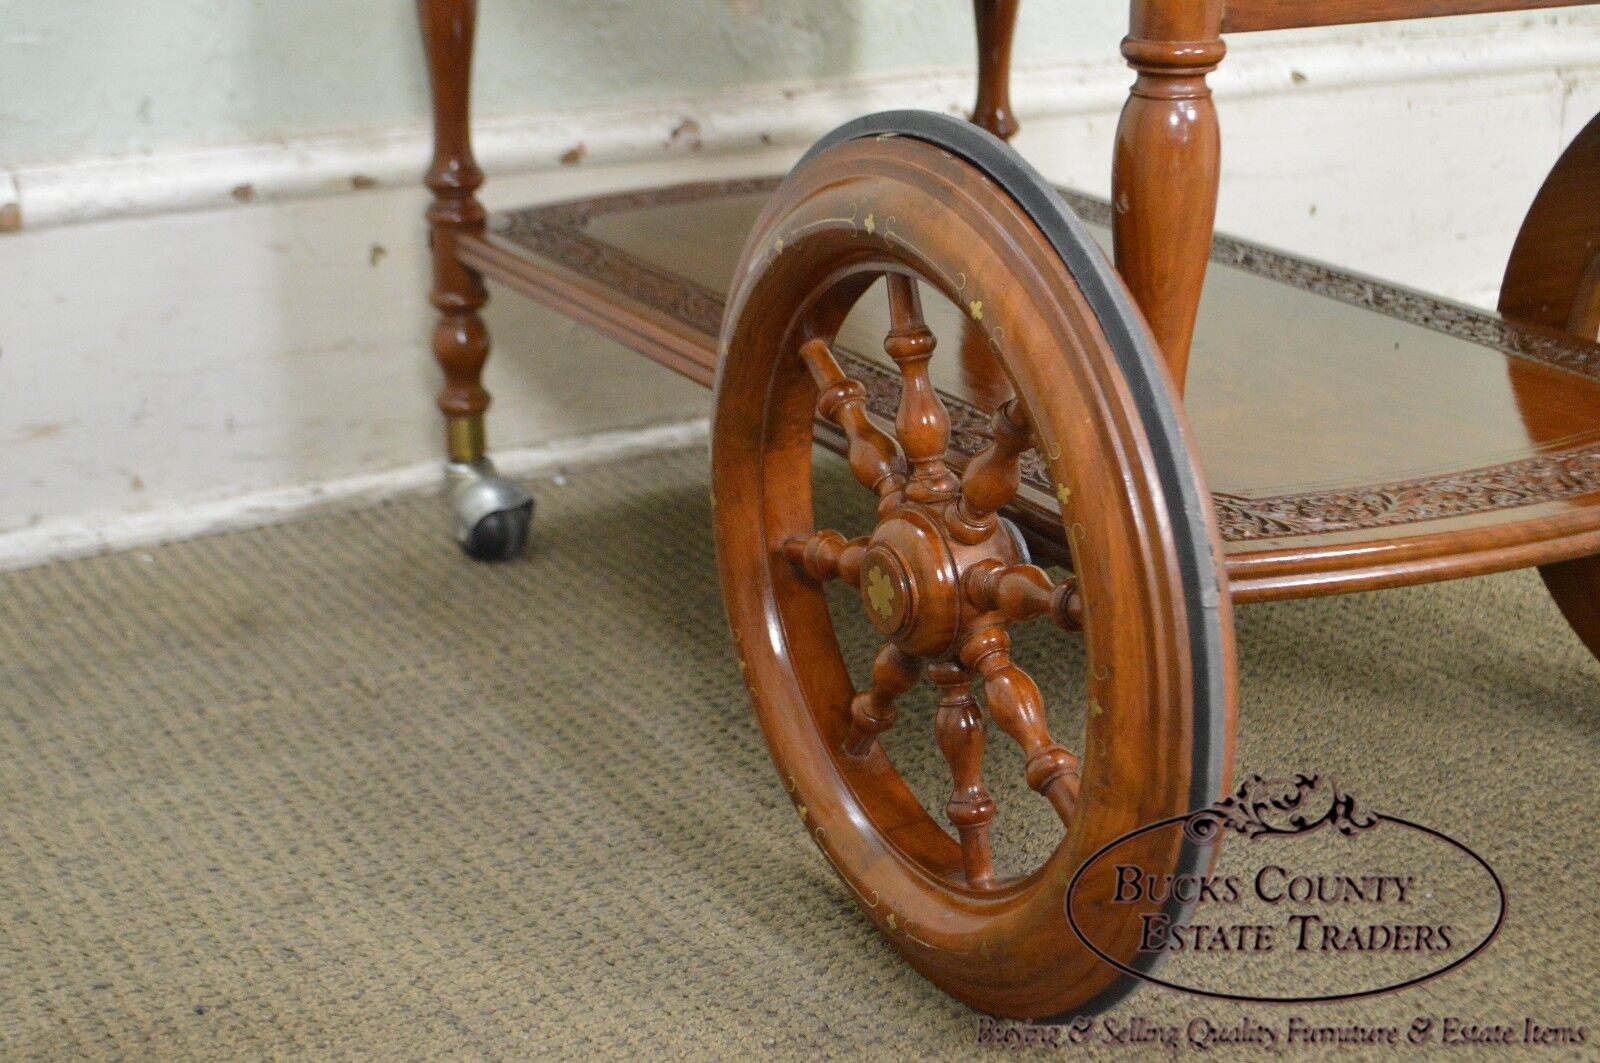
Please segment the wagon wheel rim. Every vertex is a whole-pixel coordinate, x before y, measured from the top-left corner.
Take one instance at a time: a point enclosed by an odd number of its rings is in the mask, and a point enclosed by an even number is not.
[[[930,147],[850,141],[804,164],[767,207],[741,265],[725,329],[713,445],[718,545],[730,619],[757,712],[802,820],[881,931],[920,971],[957,996],[989,1011],[1037,1017],[1105,1000],[1121,979],[1071,942],[1060,900],[1065,883],[1095,847],[1157,811],[1188,811],[1191,780],[1186,764],[1175,767],[1154,801],[1107,801],[1105,793],[1130,766],[1110,742],[1112,713],[1144,700],[1137,738],[1191,748],[1189,623],[1170,557],[1137,545],[1147,539],[1170,551],[1172,507],[1149,472],[1151,446],[1094,313],[1028,213],[988,177]],[[959,477],[943,458],[949,426],[925,372],[933,348],[918,306],[924,286],[956,301],[984,276],[990,343],[1010,378],[1016,398],[996,414],[992,444]],[[1027,782],[1053,806],[1063,825],[1063,840],[1041,866],[1010,880],[996,873],[987,836],[994,809],[978,768],[982,748],[970,679],[982,687],[982,708],[1025,753]],[[1048,732],[1035,683],[1009,655],[1008,625],[1047,620],[1084,631],[1091,706],[1081,757]],[[901,399],[893,433],[874,427],[829,348],[851,305],[881,276],[890,290],[891,325],[884,347],[901,372]],[[918,801],[876,741],[893,720],[892,703],[924,671],[941,693],[934,734],[950,766],[949,833]],[[1063,502],[1076,576],[1058,585],[1022,560],[996,514],[1015,491],[1018,461],[1037,447]],[[815,527],[811,515],[810,428],[819,411],[847,434],[855,478],[879,497],[877,526],[865,537]],[[867,689],[853,690],[828,618],[820,587],[831,579],[851,584],[883,639]],[[878,218],[909,218],[936,203],[967,197],[975,219],[948,232],[916,223],[874,232],[865,197],[882,205]],[[1019,333],[1054,342],[1077,359],[1046,363],[1005,341]],[[986,243],[985,225],[1003,226],[1011,242]],[[1118,541],[1115,564],[1104,563],[1095,546]],[[1080,455],[1090,452],[1115,459],[1098,471]],[[1051,292],[1048,310],[1022,297]],[[1036,937],[1061,955],[1034,955]]]

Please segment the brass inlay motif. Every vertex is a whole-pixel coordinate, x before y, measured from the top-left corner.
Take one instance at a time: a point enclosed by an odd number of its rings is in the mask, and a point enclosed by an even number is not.
[[[894,586],[880,567],[874,566],[868,573],[866,594],[871,608],[886,620],[892,616],[896,594]]]

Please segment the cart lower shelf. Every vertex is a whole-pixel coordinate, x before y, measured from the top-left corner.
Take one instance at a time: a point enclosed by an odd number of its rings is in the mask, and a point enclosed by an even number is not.
[[[1430,581],[1556,561],[1600,552],[1600,345],[1229,238],[1215,239],[1190,362],[1185,404],[1216,504],[1234,596],[1241,601],[1320,595]],[[746,235],[778,180],[774,178],[689,184],[518,210],[494,216],[487,234],[462,238],[458,254],[465,264],[553,307],[694,380],[711,383],[724,301]],[[946,356],[934,356],[934,376],[951,416],[953,457],[958,464],[986,442],[990,414],[1010,393],[973,322],[982,309],[939,302],[926,309]],[[847,372],[867,385],[871,411],[892,423],[899,379],[878,344],[886,314],[880,284],[851,315],[836,351]],[[1029,466],[1012,515],[1046,551],[1061,541],[1059,515],[1040,468]],[[1109,205],[1092,197],[1063,193],[1103,243],[1109,245]],[[868,216],[859,220],[865,229],[894,223]],[[818,439],[838,446],[825,424]]]

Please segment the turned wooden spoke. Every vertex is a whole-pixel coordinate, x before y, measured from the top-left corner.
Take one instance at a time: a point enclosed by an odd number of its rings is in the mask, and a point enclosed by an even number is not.
[[[869,541],[865,536],[848,540],[840,533],[833,530],[821,530],[810,536],[795,536],[782,543],[783,555],[810,579],[819,582],[838,578],[853,587],[859,585],[859,574],[863,556]]]
[[[905,655],[894,643],[887,643],[879,650],[872,663],[872,688],[855,695],[850,706],[851,718],[845,744],[845,751],[854,756],[864,755],[871,747],[879,734],[893,726],[896,720],[895,701],[914,685],[921,669],[921,660]]]
[[[998,523],[997,512],[1014,497],[1021,483],[1021,457],[1033,448],[1030,426],[1017,399],[1012,399],[998,409],[992,419],[992,442],[974,456],[963,474],[959,500],[945,511],[947,524],[952,535],[960,541],[971,544],[980,542],[992,534]]]
[[[800,347],[800,352],[818,388],[817,414],[841,428],[848,441],[848,462],[853,473],[862,484],[882,497],[886,505],[892,505],[905,485],[907,479],[898,447],[893,439],[876,427],[868,416],[865,387],[859,382],[845,375],[823,340],[812,339]]]
[[[981,781],[981,766],[985,741],[984,722],[970,690],[971,674],[955,662],[940,662],[929,667],[929,677],[941,691],[941,699],[935,723],[936,740],[951,769],[954,788],[946,807],[946,815],[958,832],[967,881],[973,888],[987,888],[993,884],[993,865],[989,828],[996,812],[995,802]]]
[[[885,350],[902,370],[902,393],[896,419],[896,430],[910,468],[910,480],[905,493],[914,502],[935,502],[951,498],[959,484],[944,459],[950,435],[950,418],[931,381],[927,365],[938,342],[924,322],[917,282],[908,276],[894,273],[886,274],[891,326],[884,343]]]
[[[1056,585],[1044,570],[1031,564],[1008,566],[999,560],[990,558],[976,562],[964,575],[963,588],[967,601],[977,609],[998,612],[1011,622],[1021,622],[1047,615],[1057,626],[1070,631],[1082,630],[1083,604],[1075,578],[1071,577]]]
[[[1026,759],[1025,772],[1028,785],[1049,800],[1064,824],[1071,824],[1080,787],[1079,758],[1051,738],[1047,728],[1042,697],[1035,682],[1009,658],[1010,637],[998,626],[978,631],[967,639],[961,649],[961,662],[982,677],[986,705],[997,724],[1022,747]]]

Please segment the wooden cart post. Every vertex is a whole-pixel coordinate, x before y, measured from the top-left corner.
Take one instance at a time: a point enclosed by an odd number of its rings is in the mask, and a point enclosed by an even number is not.
[[[1220,173],[1220,148],[1217,116],[1205,76],[1221,62],[1225,49],[1221,38],[1222,0],[1133,0],[1129,35],[1122,42],[1122,53],[1137,74],[1121,116],[1115,143],[1112,182],[1114,248],[1117,267],[1149,322],[1178,388],[1182,388],[1212,237]]]
[[[505,559],[520,553],[532,515],[532,500],[520,487],[498,477],[487,455],[484,416],[491,400],[480,379],[490,350],[490,336],[478,312],[488,299],[481,274],[463,263],[458,253],[461,237],[482,235],[488,215],[475,196],[485,178],[474,157],[470,139],[470,74],[476,17],[476,0],[418,0],[418,11],[428,63],[433,115],[433,158],[424,180],[435,197],[428,211],[433,274],[431,301],[440,314],[432,339],[432,350],[445,378],[436,403],[446,419],[447,468],[457,540],[470,555],[483,560]]]
[[[1015,26],[1020,0],[974,0],[978,55],[978,95],[971,119],[973,123],[1009,142],[1019,127],[1012,108],[1010,93],[1011,55]]]
[[[488,299],[480,274],[461,264],[456,255],[457,233],[482,231],[488,215],[475,196],[484,178],[471,150],[469,120],[469,85],[477,0],[419,0],[418,4],[427,56],[433,105],[434,152],[425,182],[436,198],[427,213],[434,277],[431,301],[441,316],[432,339],[433,351],[446,379],[436,401],[446,418],[448,455],[452,462],[472,463],[486,456],[483,416],[490,399],[479,381],[490,350],[489,336],[478,312]]]

